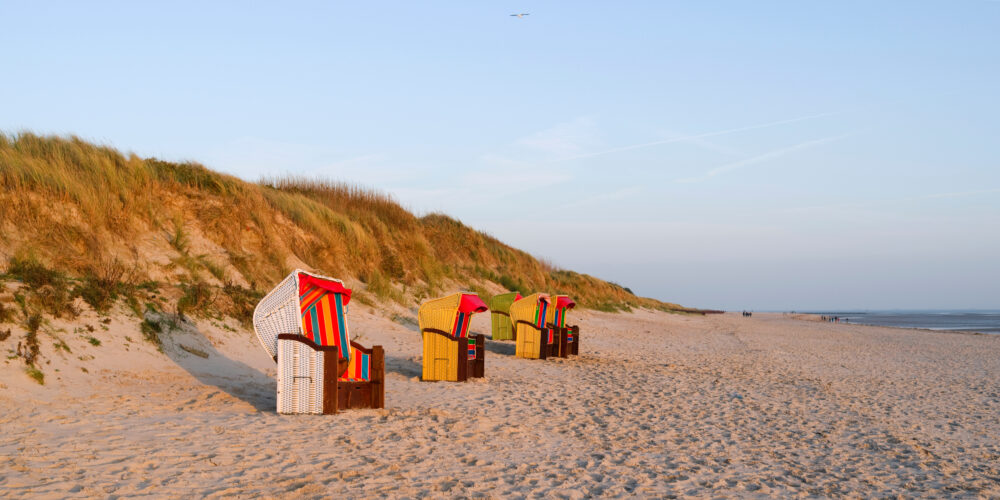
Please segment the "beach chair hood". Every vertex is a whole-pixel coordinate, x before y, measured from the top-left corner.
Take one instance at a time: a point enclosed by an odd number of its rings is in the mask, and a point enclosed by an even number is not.
[[[547,316],[547,321],[557,327],[561,327],[565,326],[565,315],[567,310],[572,309],[577,305],[568,295],[554,295],[553,304],[549,310]]]
[[[510,312],[511,320],[515,323],[519,321],[526,321],[531,323],[540,328],[543,327],[551,304],[551,299],[550,295],[543,293],[536,293],[514,301],[510,307]]]
[[[457,337],[466,337],[468,333],[468,325],[472,314],[487,311],[487,305],[475,293],[464,292],[428,301],[422,304],[418,312],[418,322],[421,330],[429,328],[448,332]]]
[[[521,294],[518,292],[511,292],[509,293],[499,294],[492,297],[489,304],[489,309],[494,312],[500,312],[509,314],[509,308],[513,302],[522,298]]]
[[[347,306],[351,297],[351,290],[345,287],[342,281],[296,269],[262,299],[255,309],[253,317],[254,330],[261,344],[272,358],[277,358],[277,340],[279,334],[298,333],[320,346],[338,346],[342,359],[350,359],[350,339],[346,320]]]

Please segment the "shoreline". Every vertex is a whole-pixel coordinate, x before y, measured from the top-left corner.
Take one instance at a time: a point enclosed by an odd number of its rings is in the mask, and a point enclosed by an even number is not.
[[[819,318],[824,314],[782,312],[778,313],[772,312],[761,312],[755,314],[778,314],[798,320],[823,323],[829,323],[835,325],[850,325],[863,326],[877,328],[888,328],[900,330],[909,330],[922,332],[939,333],[949,333],[971,335],[995,336],[1000,337],[1000,332],[985,332],[974,330],[939,329],[922,327],[885,325],[878,325],[861,322],[845,322],[837,323],[825,321]]]

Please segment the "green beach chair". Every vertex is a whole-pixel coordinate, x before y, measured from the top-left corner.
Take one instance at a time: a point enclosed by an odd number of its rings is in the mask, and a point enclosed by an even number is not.
[[[492,332],[491,336],[493,340],[515,340],[515,333],[512,322],[510,318],[510,307],[513,302],[521,298],[521,296],[517,291],[493,296],[490,300],[489,307],[491,312]]]

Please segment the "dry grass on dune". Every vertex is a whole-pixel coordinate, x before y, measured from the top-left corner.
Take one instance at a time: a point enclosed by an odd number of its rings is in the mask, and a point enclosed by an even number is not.
[[[187,305],[196,311],[202,289],[209,289],[234,309],[246,309],[244,302],[253,299],[297,265],[341,277],[363,290],[359,295],[363,302],[393,301],[408,305],[452,287],[465,287],[485,293],[502,289],[571,293],[585,307],[614,310],[640,306],[682,311],[680,306],[637,297],[622,287],[588,276],[558,269],[440,213],[416,217],[385,193],[341,183],[289,177],[266,179],[256,184],[210,170],[196,163],[175,163],[129,155],[76,138],[48,137],[25,133],[0,136],[0,257],[10,265],[16,260],[50,269],[71,280],[93,283],[111,291],[112,298],[95,298],[94,303],[116,299],[115,290],[136,290],[145,282],[147,288],[166,289],[159,294],[166,305]]]

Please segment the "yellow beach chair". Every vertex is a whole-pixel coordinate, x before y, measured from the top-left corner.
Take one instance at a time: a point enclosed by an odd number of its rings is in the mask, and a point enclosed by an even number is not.
[[[331,414],[345,408],[384,408],[384,351],[380,345],[370,349],[350,340],[346,317],[351,292],[340,280],[296,270],[264,297],[255,309],[253,317],[254,330],[262,346],[277,363],[277,412],[284,414]]]
[[[554,329],[547,328],[545,321],[552,301],[548,294],[536,293],[515,301],[510,308],[510,316],[514,326],[516,342],[515,353],[517,357],[535,359],[545,359],[552,356],[558,355],[558,347],[561,341]]]
[[[517,291],[493,296],[490,300],[489,307],[491,314],[491,336],[493,340],[514,340],[514,329],[511,321],[509,312],[511,304],[522,297]]]
[[[553,303],[549,309],[546,320],[547,326],[555,331],[555,336],[559,338],[558,357],[566,357],[569,355],[578,355],[579,347],[579,327],[575,325],[566,325],[566,312],[576,306],[575,302],[568,296],[564,295],[554,295]]]
[[[423,338],[423,361],[422,380],[427,381],[445,380],[450,381],[466,381],[469,377],[479,378],[484,376],[485,336],[481,334],[469,336],[469,323],[473,314],[487,310],[486,304],[474,293],[458,293],[449,296],[428,301],[422,304],[418,312],[418,322]]]

